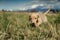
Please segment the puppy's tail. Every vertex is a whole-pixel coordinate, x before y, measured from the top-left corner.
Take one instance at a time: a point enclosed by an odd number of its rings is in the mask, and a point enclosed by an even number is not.
[[[48,11],[47,11],[43,14],[46,14],[50,12],[51,8],[51,6],[49,6]]]

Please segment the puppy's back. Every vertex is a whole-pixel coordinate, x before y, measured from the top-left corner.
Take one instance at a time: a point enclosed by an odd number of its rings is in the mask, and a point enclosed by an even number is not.
[[[42,22],[47,22],[47,16],[44,14],[40,14],[40,19],[41,17]]]

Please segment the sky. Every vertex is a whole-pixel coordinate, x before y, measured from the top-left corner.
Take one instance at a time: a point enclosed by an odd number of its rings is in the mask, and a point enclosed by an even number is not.
[[[7,10],[25,10],[35,8],[39,6],[43,6],[44,8],[48,8],[50,5],[52,8],[57,7],[55,8],[60,8],[60,0],[0,0],[0,10],[4,9]]]

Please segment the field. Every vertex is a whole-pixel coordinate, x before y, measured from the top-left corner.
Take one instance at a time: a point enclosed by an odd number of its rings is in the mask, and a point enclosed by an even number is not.
[[[43,23],[39,26],[41,27],[33,27],[29,25],[30,23],[29,24],[29,20],[28,16],[29,18],[28,12],[0,12],[0,40],[60,40],[60,13],[55,14],[51,14],[47,15],[48,21],[50,24],[51,25],[48,25]],[[50,26],[52,29],[50,31]]]

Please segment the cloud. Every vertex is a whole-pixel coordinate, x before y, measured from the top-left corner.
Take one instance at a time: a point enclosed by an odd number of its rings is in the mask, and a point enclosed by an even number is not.
[[[44,6],[44,4],[40,4],[39,6]]]
[[[40,5],[32,5],[31,8],[35,8],[39,6]]]
[[[31,6],[31,8],[35,8],[39,6],[44,6],[44,4],[35,4]]]

